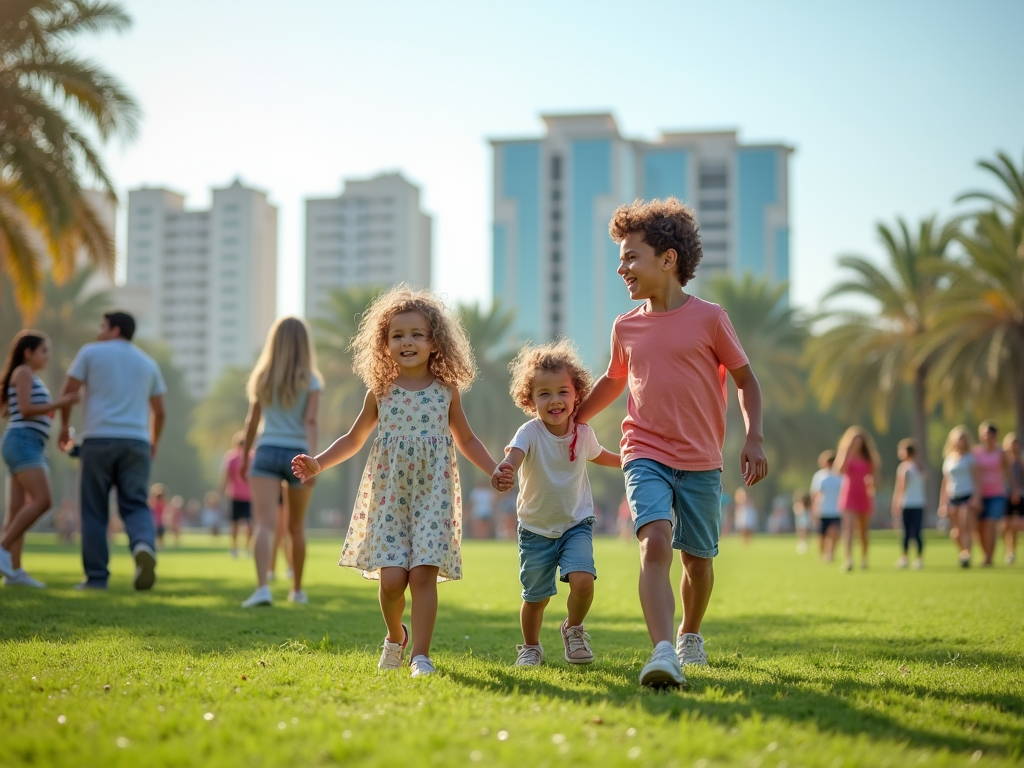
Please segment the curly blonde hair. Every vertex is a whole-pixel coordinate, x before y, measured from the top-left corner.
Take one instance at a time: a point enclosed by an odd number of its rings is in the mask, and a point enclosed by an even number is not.
[[[460,319],[450,311],[438,297],[429,291],[415,289],[406,284],[399,284],[372,301],[362,315],[357,333],[353,337],[349,347],[353,352],[353,371],[378,398],[385,395],[399,374],[399,368],[390,355],[388,341],[389,323],[395,315],[408,312],[418,312],[425,318],[430,328],[431,340],[438,350],[430,356],[429,371],[443,384],[453,389],[466,390],[474,380],[477,371],[469,338]]]
[[[553,372],[566,371],[570,374],[575,391],[574,412],[591,391],[593,384],[593,377],[582,361],[574,344],[568,340],[563,338],[543,345],[525,344],[514,360],[509,365],[511,376],[510,393],[515,404],[529,415],[536,416],[536,410],[532,398],[535,377],[539,371]]]

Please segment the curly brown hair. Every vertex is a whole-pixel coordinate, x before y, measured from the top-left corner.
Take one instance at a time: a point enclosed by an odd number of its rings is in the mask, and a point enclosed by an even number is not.
[[[428,291],[415,289],[406,284],[399,284],[373,300],[363,312],[357,333],[353,337],[349,347],[353,352],[353,371],[378,398],[385,395],[399,374],[399,368],[390,355],[388,341],[389,323],[395,315],[407,312],[418,312],[426,319],[430,329],[431,340],[438,349],[430,356],[429,371],[444,385],[461,391],[469,388],[477,372],[470,341],[460,319],[446,307],[439,297]]]
[[[674,197],[656,199],[646,202],[639,199],[630,204],[621,206],[616,209],[609,223],[609,234],[614,242],[619,243],[632,233],[641,232],[645,243],[653,247],[658,256],[671,248],[677,253],[676,273],[682,287],[695,277],[697,267],[703,256],[699,227],[694,211]]]
[[[509,365],[511,376],[510,393],[515,404],[529,415],[536,415],[536,409],[532,401],[533,385],[538,371],[556,372],[565,370],[570,374],[576,393],[573,412],[589,394],[593,385],[593,377],[582,361],[574,344],[569,340],[562,338],[542,345],[525,344],[516,357]]]

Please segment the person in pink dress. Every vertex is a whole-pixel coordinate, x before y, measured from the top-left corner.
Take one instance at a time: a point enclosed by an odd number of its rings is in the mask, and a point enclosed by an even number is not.
[[[992,567],[996,540],[996,529],[1006,512],[1008,501],[1020,499],[1020,492],[1013,474],[1009,457],[1002,449],[998,437],[998,428],[991,421],[985,421],[979,427],[979,444],[972,449],[980,471],[981,487],[981,508],[977,518],[977,530],[983,553],[983,566]]]
[[[842,516],[842,531],[845,553],[844,571],[853,570],[853,530],[857,529],[861,545],[861,569],[866,569],[868,563],[869,527],[874,508],[874,495],[877,477],[881,464],[880,458],[871,435],[864,428],[853,426],[845,432],[839,443],[835,465],[837,471],[842,477],[839,499],[839,506]]]

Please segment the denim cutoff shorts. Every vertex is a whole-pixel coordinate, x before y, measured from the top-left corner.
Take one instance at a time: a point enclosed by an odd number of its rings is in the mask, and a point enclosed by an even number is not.
[[[987,520],[999,520],[1005,517],[1008,500],[1004,495],[997,497],[986,497],[982,499],[982,509],[978,519]]]
[[[520,525],[518,529],[518,539],[520,562],[520,578],[523,589],[521,598],[527,602],[538,602],[557,594],[556,579],[556,567],[560,572],[560,580],[568,583],[568,574],[575,572],[585,572],[597,577],[593,552],[593,526],[597,519],[591,516],[569,529],[558,538],[551,538],[531,532]]]
[[[642,526],[658,520],[668,520],[673,526],[673,547],[697,557],[710,558],[717,555],[720,534],[722,485],[720,469],[694,471],[674,469],[651,459],[642,458],[629,461],[624,468],[626,495],[634,522],[634,532],[638,533]]]
[[[285,481],[291,486],[300,486],[303,482],[292,473],[291,462],[294,457],[306,452],[306,448],[290,448],[268,445],[259,445],[256,450],[249,473],[250,477],[265,477]]]
[[[45,455],[46,437],[36,429],[30,428],[7,428],[0,443],[0,452],[10,474],[16,474],[27,470],[40,468],[48,469],[48,463]]]

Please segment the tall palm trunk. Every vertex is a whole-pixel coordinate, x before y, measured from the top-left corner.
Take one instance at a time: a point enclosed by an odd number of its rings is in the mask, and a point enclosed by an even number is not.
[[[925,470],[926,506],[927,510],[937,509],[941,477],[932,471],[932,467],[929,457],[928,445],[926,401],[927,393],[926,384],[929,368],[927,360],[919,366],[915,372],[913,386],[913,402],[912,425],[913,436],[919,447],[921,462]]]

